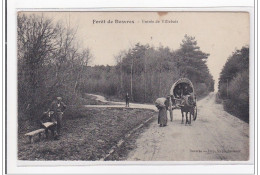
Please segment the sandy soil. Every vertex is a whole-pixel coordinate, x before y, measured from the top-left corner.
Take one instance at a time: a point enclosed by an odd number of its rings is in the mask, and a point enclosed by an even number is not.
[[[137,148],[129,153],[127,160],[131,160],[136,161],[136,160],[149,161],[153,160],[158,161],[168,160],[171,161],[200,161],[223,160],[248,160],[249,152],[249,124],[231,115],[224,111],[222,105],[215,103],[215,94],[213,92],[208,96],[197,103],[198,111],[198,117],[196,121],[192,121],[192,126],[181,124],[181,114],[180,110],[174,110],[174,118],[173,122],[168,121],[168,126],[164,127],[158,127],[157,121],[153,122],[149,128],[143,133],[139,137],[136,142]],[[146,108],[147,106],[143,106],[141,107]]]

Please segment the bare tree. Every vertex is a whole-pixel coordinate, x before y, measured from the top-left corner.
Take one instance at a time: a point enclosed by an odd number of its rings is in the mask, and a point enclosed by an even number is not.
[[[18,14],[18,20],[17,18],[18,26],[17,30],[18,34],[18,40],[17,38],[18,47],[18,80],[19,78],[18,87],[19,85],[18,91],[19,95],[19,99],[23,101],[25,105],[31,104],[33,105],[37,103],[42,97],[38,95],[41,90],[44,84],[44,80],[43,73],[45,71],[44,67],[47,63],[49,58],[52,54],[55,49],[54,44],[57,37],[57,28],[53,25],[51,20],[43,18],[45,16],[37,16],[33,15],[29,17],[22,15]]]
[[[119,69],[120,75],[120,92],[119,92],[122,96],[123,92],[123,88],[124,90],[123,83],[123,73],[124,75],[123,66],[123,58],[126,57],[126,52],[124,51],[120,51],[118,55],[116,56],[115,57],[117,65],[121,66],[120,67]]]
[[[61,22],[55,22],[43,16],[27,15],[20,13],[17,20],[18,22],[17,30],[18,34],[17,38],[18,56],[18,97],[19,107],[23,112],[23,109],[27,109],[30,105],[33,112],[42,112],[41,110],[44,106],[48,106],[48,102],[52,99],[54,95],[62,95],[71,99],[71,97],[76,95],[76,89],[83,77],[83,73],[92,57],[89,49],[79,47],[76,35],[77,29],[70,28],[69,24],[66,28]]]
[[[79,68],[78,72],[77,70],[77,75],[75,80],[74,89],[74,93],[76,93],[76,87],[77,87],[79,82],[82,78],[83,76],[83,72],[84,68],[86,68],[93,57],[91,54],[89,49],[84,49],[78,56],[77,61]]]

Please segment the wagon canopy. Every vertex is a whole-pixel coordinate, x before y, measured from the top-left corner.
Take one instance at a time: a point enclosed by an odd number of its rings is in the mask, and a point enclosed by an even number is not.
[[[192,83],[189,79],[185,78],[181,78],[177,80],[172,86],[170,90],[170,95],[173,95],[174,97],[174,92],[175,88],[179,85],[183,86],[184,85],[188,85],[190,89],[191,92],[194,93],[194,87]]]

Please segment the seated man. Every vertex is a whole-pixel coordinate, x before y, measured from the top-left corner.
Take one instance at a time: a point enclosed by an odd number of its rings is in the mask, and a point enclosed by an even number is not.
[[[181,84],[178,84],[176,88],[175,86],[174,92],[174,96],[177,98],[181,98],[183,94],[183,92]]]
[[[193,92],[192,91],[189,85],[185,85],[184,87],[183,94],[184,96],[189,95]]]
[[[49,110],[46,112],[44,112],[40,119],[40,127],[46,129],[46,131],[45,129],[46,138],[48,138],[48,130],[51,130],[52,136],[55,138],[57,134],[56,127],[57,129],[56,125],[57,123],[53,114],[54,114],[54,112]],[[46,127],[44,124],[45,123],[47,122],[51,122],[55,124],[47,128]]]

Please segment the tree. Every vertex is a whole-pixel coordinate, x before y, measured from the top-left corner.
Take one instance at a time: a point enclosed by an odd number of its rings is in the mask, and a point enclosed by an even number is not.
[[[88,48],[80,48],[77,43],[76,30],[69,27],[64,27],[61,22],[55,22],[43,16],[31,15],[27,15],[20,13],[17,18],[18,25],[17,28],[18,62],[18,101],[19,111],[18,109],[19,116],[25,115],[26,116],[39,116],[48,106],[51,100],[56,96],[63,96],[65,101],[71,102],[76,100],[80,84],[83,80],[83,75],[92,56]]]
[[[214,83],[212,75],[210,73],[208,68],[206,64],[209,54],[202,52],[197,44],[197,42],[194,37],[190,37],[192,36],[185,35],[183,40],[182,41],[180,49],[176,51],[176,54],[175,59],[177,63],[177,66],[180,70],[181,76],[189,78],[192,82],[203,83],[205,83],[207,88],[206,91],[210,91],[214,90]]]
[[[18,15],[17,23],[18,25],[17,31],[18,33],[17,37],[18,37],[17,43],[18,43],[18,93],[20,104],[25,104],[22,107],[30,105],[32,106],[39,103],[42,95],[41,93],[41,89],[44,85],[44,79],[43,75],[45,71],[45,65],[49,63],[49,59],[53,54],[55,46],[55,41],[57,37],[57,29],[52,23],[50,19],[46,19],[42,16],[37,16],[33,15],[29,17],[22,15]]]
[[[219,90],[220,97],[224,100],[224,109],[225,109],[229,112],[241,118],[246,121],[249,121],[249,46],[245,46],[240,49],[241,50],[236,50],[228,59],[223,68],[220,74],[218,90]]]
[[[222,97],[223,98],[227,98],[227,92],[228,82],[230,83],[238,74],[239,73],[244,71],[248,71],[249,67],[249,47],[247,46],[245,46],[240,49],[242,50],[237,50],[234,52],[232,54],[228,59],[223,68],[220,74],[219,83],[219,90]]]

